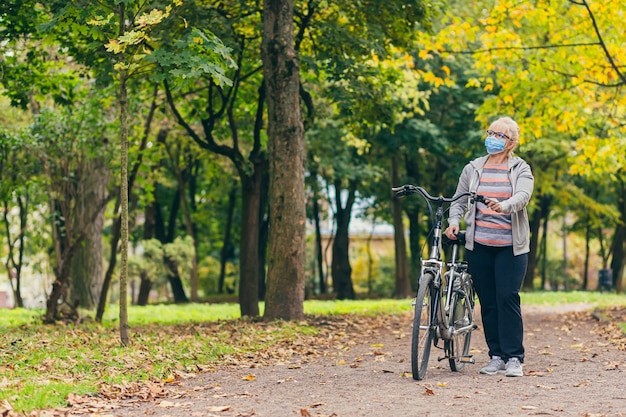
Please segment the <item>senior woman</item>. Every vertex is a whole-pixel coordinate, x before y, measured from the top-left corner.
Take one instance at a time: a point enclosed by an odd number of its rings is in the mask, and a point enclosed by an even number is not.
[[[487,204],[461,199],[451,205],[446,236],[451,239],[456,239],[463,214],[465,213],[466,243],[466,257],[480,303],[482,322],[490,359],[489,363],[479,371],[483,374],[493,375],[502,370],[509,377],[523,377],[522,365],[524,361],[523,328],[519,291],[526,272],[530,247],[530,231],[526,207],[532,195],[534,180],[530,167],[522,158],[512,155],[519,142],[520,130],[518,125],[511,117],[503,117],[494,121],[489,127],[485,141],[487,154],[470,162],[464,167],[457,186],[456,194],[471,191],[488,197]]]

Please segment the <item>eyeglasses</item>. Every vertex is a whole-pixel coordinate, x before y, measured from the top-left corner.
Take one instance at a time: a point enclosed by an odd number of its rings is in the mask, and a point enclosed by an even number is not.
[[[487,134],[491,136],[495,136],[501,139],[506,139],[510,141],[511,139],[509,136],[501,132],[496,132],[491,130],[487,130]]]

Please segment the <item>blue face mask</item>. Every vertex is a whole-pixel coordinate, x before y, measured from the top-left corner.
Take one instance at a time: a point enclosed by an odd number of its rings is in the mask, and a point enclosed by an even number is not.
[[[486,149],[489,154],[496,154],[501,153],[504,149],[506,144],[506,140],[490,135],[485,140],[485,145]]]

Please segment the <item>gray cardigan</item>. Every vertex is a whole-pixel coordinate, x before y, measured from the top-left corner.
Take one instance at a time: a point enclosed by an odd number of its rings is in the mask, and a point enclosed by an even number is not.
[[[534,186],[534,178],[529,165],[521,158],[513,156],[508,159],[508,173],[512,188],[512,197],[501,202],[502,211],[511,214],[512,225],[513,251],[515,256],[530,252],[530,229],[526,207],[530,200]],[[450,205],[448,225],[460,225],[461,217],[465,213],[466,243],[465,248],[472,251],[474,247],[475,217],[476,203],[472,204],[469,199],[460,199]],[[488,159],[488,155],[476,159],[468,163],[461,173],[455,195],[469,191],[476,192],[484,165]]]

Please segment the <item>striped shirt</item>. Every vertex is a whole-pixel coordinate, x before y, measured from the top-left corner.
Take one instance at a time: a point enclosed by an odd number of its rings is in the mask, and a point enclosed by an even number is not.
[[[499,213],[490,209],[484,203],[478,203],[475,219],[476,221],[475,236],[475,241],[486,246],[494,246],[499,247],[512,246],[512,236],[511,215],[507,213]],[[512,197],[512,188],[508,174],[508,164],[485,164],[480,180],[477,193],[483,195],[487,198],[501,202]]]

